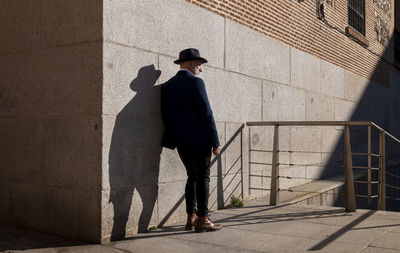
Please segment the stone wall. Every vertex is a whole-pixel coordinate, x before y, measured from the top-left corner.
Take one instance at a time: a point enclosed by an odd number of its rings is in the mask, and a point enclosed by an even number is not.
[[[0,222],[10,223],[81,239],[96,241],[100,237],[101,145],[102,123],[101,119],[102,45],[101,37],[102,17],[102,1],[3,0],[0,4],[2,12],[0,19],[0,135]]]
[[[397,89],[398,73],[393,73],[390,89],[355,74],[204,9],[187,3],[183,0],[163,1],[126,1],[104,3],[104,57],[103,68],[104,76],[103,99],[103,162],[102,239],[105,243],[111,236],[120,237],[126,225],[126,235],[133,235],[150,227],[184,219],[185,213],[183,196],[186,176],[185,170],[176,152],[158,147],[164,130],[160,117],[159,86],[178,71],[178,66],[172,63],[181,49],[195,46],[209,62],[201,75],[205,83],[224,151],[220,157],[213,160],[211,184],[210,205],[213,209],[224,207],[232,194],[246,198],[265,196],[268,192],[264,190],[249,190],[249,188],[269,188],[270,165],[252,164],[249,168],[249,162],[270,163],[272,158],[265,151],[272,151],[272,128],[244,128],[242,134],[235,134],[242,124],[248,121],[317,120],[337,121],[346,120],[373,120],[387,128],[390,115],[386,112],[395,105],[391,89]],[[295,177],[291,180],[281,178],[281,186],[285,188],[342,172],[338,151],[341,147],[342,128],[338,127],[321,127],[317,128],[289,127],[281,129],[280,147],[288,152],[280,153],[280,161],[298,166],[282,166],[281,174]],[[251,148],[257,150],[249,152],[249,143]]]
[[[265,196],[269,191],[248,188],[269,188],[270,166],[260,163],[271,163],[269,152],[272,148],[272,128],[240,128],[247,121],[318,120],[373,120],[399,137],[399,103],[397,98],[400,76],[398,71],[391,71],[389,83],[378,85],[370,81],[378,70],[367,79],[233,21],[182,0],[158,0],[24,1],[5,0],[0,5],[7,11],[0,18],[0,32],[5,39],[0,41],[0,118],[1,122],[0,171],[0,222],[7,222],[82,239],[106,243],[113,237],[131,236],[152,226],[164,225],[177,220],[183,221],[185,216],[184,195],[186,172],[176,152],[159,147],[163,129],[160,113],[160,85],[178,72],[178,66],[172,63],[183,48],[196,47],[209,62],[201,75],[205,82],[210,102],[213,109],[223,151],[222,155],[212,160],[210,207],[214,209],[224,207],[232,195],[247,199]],[[281,179],[281,187],[288,187],[343,172],[337,165],[337,153],[341,146],[342,129],[338,127],[305,128],[301,127],[280,128],[280,148],[285,151],[280,154],[280,162],[294,166],[281,167],[281,175],[292,175],[294,179]]]

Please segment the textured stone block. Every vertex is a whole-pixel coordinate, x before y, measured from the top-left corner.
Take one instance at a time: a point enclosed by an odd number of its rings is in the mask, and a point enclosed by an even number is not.
[[[160,117],[160,88],[156,83],[162,71],[157,69],[158,59],[156,54],[154,54],[106,42],[104,45],[104,57],[103,105],[103,113],[108,114],[115,115],[123,113],[128,114],[134,118],[141,118]]]
[[[290,167],[284,168],[279,168],[279,175],[283,177],[289,177],[305,179],[305,166],[301,165],[295,165]]]
[[[273,149],[274,128],[273,126],[251,126],[250,129],[250,148],[256,150],[272,151]]]
[[[40,128],[40,121],[36,119],[24,119],[0,118],[0,134],[1,138],[0,147],[0,160],[2,169],[0,171],[0,177],[2,181],[16,181],[22,184],[31,183],[41,184],[43,179],[41,174],[40,147],[41,143]]]
[[[135,1],[123,0],[121,1],[105,1],[103,7],[104,17],[103,32],[105,41],[107,40],[172,56],[178,58],[178,53],[185,48],[193,47],[199,49],[202,56],[209,60],[209,65],[223,67],[224,49],[224,18],[213,13],[180,0],[172,0],[167,2],[160,0],[149,1],[143,0]],[[180,10],[178,16],[176,10]]]
[[[286,151],[282,151],[282,153],[280,150],[279,155],[279,166],[281,167],[285,167],[289,165],[290,163],[291,165],[291,153]]]
[[[44,104],[44,101],[40,102],[40,96],[42,92],[42,81],[38,73],[40,73],[41,57],[37,52],[29,52],[29,53],[17,55],[6,55],[0,56],[0,60],[1,66],[0,71],[0,75],[2,79],[2,83],[0,90],[1,97],[0,98],[0,116],[5,117],[15,117],[25,115],[37,115],[40,111],[40,104]],[[25,87],[31,88],[28,91]],[[21,73],[25,73],[22,76]]]
[[[42,176],[42,184],[48,186],[64,188],[75,188],[97,190],[101,189],[101,170],[99,169],[101,165],[101,132],[99,129],[101,122],[100,118],[87,118],[85,119],[77,118],[75,119],[50,119],[42,120],[41,125],[41,138],[46,141],[42,145],[41,149],[42,161],[42,166],[40,175]]]
[[[352,120],[357,120],[372,121],[379,125],[383,126],[386,125],[387,115],[390,109],[390,98],[389,89],[380,85],[370,82],[362,97],[358,102],[356,107],[352,115]]]
[[[108,189],[109,183],[111,188],[128,187],[135,187],[141,185],[157,185],[159,178],[163,181],[167,180],[165,174],[167,170],[176,169],[181,169],[180,164],[175,167],[167,168],[160,166],[165,165],[160,158],[165,156],[161,154],[162,150],[161,141],[163,130],[161,119],[157,118],[142,119],[140,120],[129,117],[129,115],[120,114],[115,120],[113,117],[103,117],[103,189]]]
[[[290,71],[289,67],[290,63],[290,47],[280,42],[253,30],[229,20],[226,21],[226,68],[232,70],[252,76],[289,85],[290,75]],[[249,46],[249,42],[251,42],[251,46]]]
[[[275,126],[250,126],[250,135],[251,137],[250,142],[250,146],[252,150],[273,151],[274,127]],[[279,140],[278,147],[278,151],[290,151],[290,127],[284,126],[279,126],[278,129]]]
[[[322,177],[326,177],[338,175],[344,173],[344,168],[343,170],[344,162],[344,158],[342,153],[323,153],[322,156],[322,163],[324,167],[321,171],[320,176]],[[354,152],[353,149],[352,152]]]
[[[351,102],[344,100],[335,99],[335,121],[347,121],[352,119],[353,113],[357,106],[357,104],[353,102]]]
[[[269,194],[270,184],[270,178],[268,178],[262,177],[266,174],[265,172],[261,172],[260,176],[250,176],[249,183],[249,194],[250,198],[254,198],[264,196],[267,194]],[[271,174],[267,175],[270,176],[270,175]]]
[[[102,42],[94,42],[90,43],[51,49],[44,51],[39,51],[41,59],[39,62],[41,69],[39,73],[41,83],[40,106],[42,113],[49,115],[84,115],[99,116],[101,112],[101,93],[102,73],[102,65],[101,61],[102,57]]]
[[[299,151],[320,152],[321,150],[321,129],[308,127],[292,127],[291,130],[291,150],[294,151]]]
[[[254,164],[250,164],[249,172],[248,176],[247,181],[245,179],[245,183],[248,183],[249,194],[252,198],[257,197],[263,196],[268,193],[267,189],[270,189],[271,171],[271,165]],[[256,189],[253,188],[258,188]]]
[[[163,221],[166,224],[176,221],[184,221],[186,216],[186,208],[184,194],[186,181],[178,181],[164,184],[160,184],[159,188],[158,201],[158,220],[159,222]]]
[[[344,73],[344,69],[342,68],[322,60],[321,61],[321,67],[320,71],[321,75],[321,92],[327,95],[328,95],[340,98],[344,98],[344,88],[345,84]]]
[[[36,0],[23,0],[19,1],[11,0],[3,0],[1,3],[2,14],[0,17],[0,33],[2,37],[0,41],[0,54],[15,51],[38,49],[40,45],[40,6],[41,2]]]
[[[182,162],[176,149],[174,150],[163,148],[161,155],[160,166],[160,171],[159,182],[163,183],[168,182],[173,182],[179,180],[186,180],[187,178],[186,170]]]
[[[319,92],[321,90],[320,67],[320,59],[316,57],[301,51],[297,49],[291,48],[291,86],[302,88],[308,90],[315,91]]]
[[[280,177],[281,176],[279,179],[279,188],[282,189],[288,189],[292,187],[304,184],[308,182],[305,176],[305,166],[290,166],[292,167],[284,168],[280,168],[279,173]]]
[[[321,179],[321,177],[323,174],[324,166],[322,165],[314,165],[310,166],[306,166],[305,173],[305,177],[306,179],[310,179],[314,180]]]
[[[203,75],[211,106],[213,110],[215,119],[218,121],[241,122],[261,120],[262,115],[261,111],[262,107],[262,81],[242,75],[228,72],[212,68],[208,68]]]
[[[307,92],[306,95],[306,120],[329,121],[335,120],[334,119],[335,105],[333,99],[329,97],[321,95],[315,93]]]
[[[264,82],[263,87],[263,120],[272,121],[286,121],[305,120],[305,92],[302,90],[271,82]]]
[[[251,162],[266,164],[269,165],[273,164],[272,163],[272,152],[253,151],[252,151],[250,152]]]
[[[81,115],[99,115],[101,111],[101,89],[98,88],[101,83],[101,43],[92,43],[67,47],[48,49],[44,50],[24,53],[16,55],[5,55],[0,57],[0,62],[7,62],[7,64],[1,67],[0,73],[3,78],[3,85],[0,89],[1,96],[0,101],[1,106],[0,113],[1,116],[13,117],[22,115],[37,116],[38,114],[47,115]]]
[[[79,1],[81,0],[56,1],[48,0],[41,1],[41,8],[40,12],[41,16],[40,23],[41,47],[48,47],[60,45],[72,44],[98,40],[102,39],[103,15],[103,2],[99,0]]]
[[[5,187],[2,191],[2,197],[8,197],[1,201],[7,208],[1,210],[1,220],[5,222],[12,222],[17,225],[25,227],[33,227],[39,230],[73,238],[81,238],[88,241],[99,242],[100,220],[100,196],[97,191],[84,191],[68,188],[59,188],[55,191],[53,187],[44,187],[43,185],[21,184],[14,182],[2,183]]]
[[[344,146],[343,141],[343,131],[330,127],[328,127],[322,129],[322,152],[335,152],[339,151],[336,149],[342,150]]]
[[[321,164],[321,154],[320,152],[310,153],[297,152],[293,152],[292,154],[291,152],[291,163],[296,166],[301,165],[309,166],[312,165],[316,165]]]
[[[252,175],[261,175],[262,171],[269,172],[269,177],[271,173],[271,169],[272,167],[271,165],[261,164],[256,164],[252,163],[250,166],[249,174]]]
[[[344,75],[344,80],[345,84],[344,88],[345,92],[345,99],[348,100],[355,102],[359,101],[362,97],[368,85],[368,80],[355,74],[345,70]]]
[[[244,136],[244,130],[240,131],[239,130],[242,124],[238,123],[226,123],[226,138],[227,136],[225,156],[226,158],[226,165],[224,173],[235,174],[239,170],[243,172],[244,162],[244,157],[245,153],[248,153],[248,150],[244,149],[244,142],[249,141],[243,138]]]

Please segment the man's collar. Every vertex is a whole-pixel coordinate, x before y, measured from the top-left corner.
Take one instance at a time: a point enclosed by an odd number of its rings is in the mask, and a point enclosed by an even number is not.
[[[195,76],[190,70],[181,68],[179,71],[179,72],[184,71],[188,73],[193,76]]]

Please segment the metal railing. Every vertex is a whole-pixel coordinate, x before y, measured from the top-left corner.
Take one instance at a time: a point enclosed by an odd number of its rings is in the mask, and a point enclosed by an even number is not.
[[[274,126],[273,135],[272,164],[270,189],[270,205],[275,205],[279,204],[279,153],[279,126],[291,126],[295,127],[304,126],[340,126],[344,127],[344,150],[343,155],[344,165],[345,191],[345,207],[346,211],[356,211],[356,197],[367,198],[369,204],[373,198],[377,198],[377,210],[386,210],[386,187],[396,188],[400,190],[400,186],[386,184],[386,163],[387,159],[386,152],[386,140],[390,140],[396,144],[400,144],[399,140],[374,123],[369,121],[276,121],[272,122],[247,122],[246,126]],[[368,131],[367,140],[367,152],[352,153],[350,139],[350,126],[366,126]],[[379,135],[379,149],[378,153],[372,153],[372,138],[371,130],[376,130]],[[358,180],[354,180],[353,169],[367,169],[367,181]],[[352,156],[367,156],[368,161],[366,166],[353,166]],[[356,194],[355,191],[354,183],[363,184],[367,184],[367,195]],[[372,195],[372,185],[378,185],[377,194]],[[378,172],[377,180],[373,180],[371,172],[375,170]],[[377,168],[373,166],[372,158],[379,158]],[[396,175],[400,180],[400,175]],[[251,145],[249,143],[249,150]],[[390,173],[393,174],[392,170]]]

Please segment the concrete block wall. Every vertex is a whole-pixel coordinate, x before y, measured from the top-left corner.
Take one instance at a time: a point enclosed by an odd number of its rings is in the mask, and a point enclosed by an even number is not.
[[[11,223],[71,237],[95,241],[100,237],[101,169],[101,140],[102,122],[101,118],[102,52],[102,6],[100,1],[5,0],[0,2],[0,8],[3,13],[0,18],[0,136],[0,222]]]
[[[117,237],[116,224],[115,212],[130,214],[125,219],[127,236],[151,226],[184,219],[185,213],[183,197],[186,173],[176,151],[158,148],[163,129],[160,118],[159,103],[159,85],[166,81],[178,71],[178,66],[172,63],[177,57],[179,51],[188,47],[196,47],[208,61],[201,76],[205,81],[210,102],[213,109],[222,146],[227,147],[219,159],[213,159],[211,172],[210,205],[212,209],[219,208],[226,204],[232,194],[250,198],[263,196],[269,192],[249,188],[269,188],[270,165],[252,164],[249,168],[248,161],[270,163],[272,158],[264,151],[248,151],[247,145],[253,149],[272,151],[272,132],[265,128],[245,128],[243,132],[243,181],[239,180],[240,139],[232,137],[241,124],[250,121],[309,120],[348,120],[353,118],[360,102],[366,100],[363,96],[367,93],[374,97],[380,94],[387,97],[389,89],[372,83],[368,80],[332,64],[280,42],[230,20],[181,0],[166,1],[130,1],[104,1],[104,25],[103,152],[102,240],[107,241],[114,232]],[[342,172],[338,165],[342,158],[335,153],[342,135],[342,129],[338,127],[309,128],[299,127],[281,128],[280,146],[287,151],[280,154],[280,162],[299,165],[282,167],[281,174],[295,176],[296,180],[282,179],[281,186],[288,187]],[[386,117],[382,114],[390,103],[386,101],[384,105],[366,111],[362,108],[357,119],[382,119]],[[133,200],[116,199],[112,201],[110,195],[114,190],[133,192]],[[113,173],[119,178],[132,178],[123,185],[113,186]],[[249,177],[249,170],[253,173],[264,177]],[[131,83],[138,83],[141,88],[133,89]],[[140,220],[145,211],[150,218]],[[154,209],[143,211],[145,205]],[[125,121],[127,127],[117,127]],[[117,210],[115,204],[126,211]],[[141,72],[147,73],[141,78]],[[367,92],[368,88],[375,92]]]

